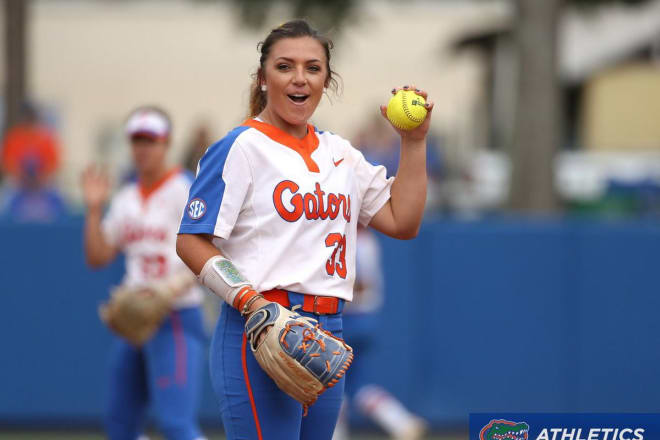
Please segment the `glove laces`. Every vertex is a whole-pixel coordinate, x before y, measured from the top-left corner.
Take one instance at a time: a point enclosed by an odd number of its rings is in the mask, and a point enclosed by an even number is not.
[[[316,319],[309,317],[298,315],[299,318],[311,326],[310,328],[301,323],[287,324],[281,336],[280,341],[285,347],[289,347],[285,339],[288,332],[294,327],[303,327],[303,340],[300,345],[300,348],[304,353],[311,345],[310,341],[317,343],[321,351],[326,352],[326,345],[322,338],[317,337],[317,332],[321,332],[334,339],[340,342],[349,353],[348,359],[341,367],[334,378],[323,388],[319,395],[326,389],[334,386],[344,375],[353,360],[352,348],[346,344],[344,340],[334,335],[329,331],[322,328],[322,324],[318,323]],[[307,415],[309,406],[314,403],[316,399],[303,405],[303,417]],[[291,308],[293,312],[302,307],[299,303]],[[331,370],[330,362],[326,360],[325,364],[327,371]],[[309,357],[319,357],[320,353],[311,353]],[[332,355],[340,355],[340,351],[333,351]]]

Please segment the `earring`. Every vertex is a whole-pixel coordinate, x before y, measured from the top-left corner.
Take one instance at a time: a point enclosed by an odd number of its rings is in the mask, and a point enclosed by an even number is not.
[[[327,93],[327,87],[324,87],[323,89],[323,93]]]
[[[261,90],[262,92],[266,92],[267,88],[268,87],[264,84],[261,85]]]

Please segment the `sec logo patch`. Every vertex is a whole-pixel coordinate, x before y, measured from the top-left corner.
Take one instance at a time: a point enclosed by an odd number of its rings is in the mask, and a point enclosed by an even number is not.
[[[188,206],[187,212],[190,218],[194,220],[200,219],[206,212],[206,203],[201,199],[198,198],[191,200]]]

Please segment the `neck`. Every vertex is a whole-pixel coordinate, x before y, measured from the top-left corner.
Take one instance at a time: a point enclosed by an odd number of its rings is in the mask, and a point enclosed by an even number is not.
[[[138,173],[138,180],[141,186],[145,188],[150,188],[165,176],[168,170],[165,166],[164,166],[152,171],[144,171]]]
[[[299,139],[303,139],[307,134],[307,123],[293,125],[289,123],[267,108],[266,108],[257,116],[265,122],[278,128],[294,137]]]

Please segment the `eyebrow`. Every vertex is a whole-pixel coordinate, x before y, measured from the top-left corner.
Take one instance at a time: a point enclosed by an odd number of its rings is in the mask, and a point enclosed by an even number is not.
[[[295,62],[295,60],[287,57],[278,57],[275,61],[283,60],[286,61],[291,62]],[[317,59],[308,59],[310,60],[306,60],[305,63],[321,62],[321,60]]]

